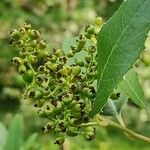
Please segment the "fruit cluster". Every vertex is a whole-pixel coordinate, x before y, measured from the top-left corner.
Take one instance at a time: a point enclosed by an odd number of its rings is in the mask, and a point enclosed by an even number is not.
[[[47,46],[46,42],[40,39],[40,33],[36,30],[32,30],[30,23],[25,23],[20,29],[11,31],[11,37],[10,44],[15,47],[19,48],[19,57],[13,58],[12,62],[18,65],[18,71],[22,76],[27,85],[24,97],[33,99],[35,107],[39,116],[48,120],[48,123],[41,129],[46,133],[55,133],[58,137],[55,142],[57,144],[63,144],[65,139],[66,135],[71,136],[77,136],[78,134],[82,134],[86,140],[91,141],[95,136],[95,129],[92,127],[82,127],[81,124],[86,123],[90,121],[89,113],[91,110],[96,94],[96,88],[94,84],[95,79],[97,79],[96,64],[96,56],[97,58],[96,49],[97,35],[101,28],[103,23],[101,18],[97,18],[94,25],[86,26],[83,32],[76,41],[76,44],[70,47],[70,50],[66,53],[60,49],[47,50]],[[82,51],[86,52],[83,61],[76,59],[76,54]],[[74,63],[69,63],[69,59],[74,59]]]

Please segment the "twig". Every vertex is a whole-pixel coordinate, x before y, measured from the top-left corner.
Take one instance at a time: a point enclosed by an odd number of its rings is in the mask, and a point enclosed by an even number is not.
[[[104,123],[106,126],[111,126],[119,129],[129,134],[132,138],[136,139],[141,140],[150,144],[150,138],[137,133],[133,131],[132,130],[122,126],[111,120],[107,118],[105,118],[99,115],[97,115],[96,118],[97,124],[101,126],[103,126]]]

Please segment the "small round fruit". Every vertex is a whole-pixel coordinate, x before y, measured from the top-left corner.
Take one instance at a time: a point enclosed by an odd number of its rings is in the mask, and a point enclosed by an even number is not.
[[[25,66],[23,65],[22,65],[18,68],[18,72],[21,74],[25,73],[27,70]]]
[[[146,50],[148,51],[144,51],[142,55],[142,62],[146,65],[150,65],[150,51]]]
[[[38,44],[39,48],[41,49],[45,49],[46,47],[47,46],[45,41],[43,40],[41,40]]]
[[[64,136],[56,138],[55,142],[53,143],[55,144],[62,145],[63,144],[65,140]]]
[[[23,74],[22,77],[23,78],[25,82],[30,83],[32,82],[33,78],[33,72],[30,70],[29,70]]]
[[[73,128],[69,128],[67,131],[67,135],[73,137],[78,135],[78,133],[76,129],[72,127]]]
[[[82,69],[78,66],[74,66],[76,67],[72,67],[72,75],[74,76],[78,76],[80,74],[81,70]]]
[[[97,26],[101,26],[103,23],[103,21],[101,17],[97,17],[95,21],[95,23]]]
[[[16,40],[19,40],[21,35],[20,36],[20,32],[17,30],[13,30],[11,33],[11,37]]]

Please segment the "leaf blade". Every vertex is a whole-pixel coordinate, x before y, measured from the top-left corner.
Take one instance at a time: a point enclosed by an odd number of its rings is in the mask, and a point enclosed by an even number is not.
[[[23,118],[20,114],[16,114],[12,120],[11,124],[10,122],[9,130],[7,138],[6,147],[5,149],[8,150],[20,150],[21,146],[22,146],[23,138],[22,127],[23,129]]]
[[[102,108],[106,103],[109,96],[115,87],[121,80],[124,75],[133,65],[134,63],[138,58],[140,54],[144,48],[144,42],[146,38],[146,34],[147,34],[150,28],[150,15],[149,11],[150,7],[150,1],[148,0],[125,0],[119,9],[115,14],[107,23],[102,29],[98,37],[98,43],[97,47],[98,53],[98,75],[99,75],[97,87],[97,97],[90,115],[93,117],[96,114],[102,110]]]
[[[133,70],[135,69],[131,69],[125,76],[125,79],[120,83],[119,84],[119,85],[126,95],[128,95],[131,100],[136,104],[142,108],[146,108],[146,104],[144,96],[144,93],[140,84],[138,80],[138,77],[135,71]]]

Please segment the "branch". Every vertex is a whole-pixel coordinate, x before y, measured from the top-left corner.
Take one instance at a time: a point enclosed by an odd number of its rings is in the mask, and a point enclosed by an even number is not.
[[[96,119],[97,124],[101,126],[111,126],[119,129],[129,134],[132,138],[136,139],[141,140],[150,144],[150,138],[137,133],[127,128],[122,126],[111,120],[103,117],[99,115],[97,115],[95,119]]]

